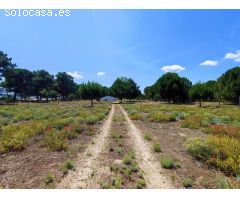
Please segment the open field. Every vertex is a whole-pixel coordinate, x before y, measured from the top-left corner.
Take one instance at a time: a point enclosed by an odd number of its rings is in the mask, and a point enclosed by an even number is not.
[[[73,161],[78,153],[83,151],[91,141],[101,125],[102,121],[108,113],[111,108],[109,104],[102,104],[98,103],[94,108],[89,108],[87,102],[58,102],[60,103],[36,104],[21,104],[2,106],[0,107],[1,123],[0,146],[0,186],[6,188],[37,188],[54,187],[55,183],[59,181],[68,171],[69,166]]]
[[[1,130],[0,139],[0,187],[5,188],[115,188],[235,188],[240,188],[239,178],[240,170],[240,116],[239,107],[226,105],[219,108],[212,105],[201,109],[196,105],[181,105],[153,103],[149,102],[128,104],[95,103],[95,107],[89,107],[89,102],[83,101],[72,101],[74,102],[29,103],[0,106],[0,115]]]
[[[172,179],[173,183],[178,187],[187,184],[184,182],[191,182],[191,187],[198,188],[220,188],[224,187],[235,188],[239,188],[240,160],[240,128],[239,124],[240,120],[240,116],[239,107],[235,106],[223,106],[219,108],[212,106],[204,108],[199,108],[198,106],[151,103],[139,103],[137,104],[129,104],[123,105],[129,114],[130,118],[135,121],[135,123],[144,133],[145,139],[154,145],[154,143],[159,143],[161,150],[159,157],[164,168],[169,168],[165,171]]]

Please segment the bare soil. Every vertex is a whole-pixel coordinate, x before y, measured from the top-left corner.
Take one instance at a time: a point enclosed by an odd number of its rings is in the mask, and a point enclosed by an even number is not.
[[[153,143],[158,141],[161,145],[162,152],[156,155],[159,162],[163,158],[171,158],[181,166],[173,169],[164,169],[163,173],[167,175],[171,178],[172,182],[176,188],[183,188],[183,184],[182,181],[187,178],[193,181],[192,188],[217,188],[217,178],[224,176],[221,172],[219,172],[203,163],[193,158],[187,151],[185,145],[187,139],[197,137],[206,137],[206,135],[199,130],[194,130],[185,128],[181,128],[179,122],[157,123],[146,122],[138,121],[134,121],[137,127],[142,130],[143,133],[148,133],[152,134],[154,138]]]
[[[81,154],[85,150],[92,139],[93,135],[89,134],[89,130],[79,134],[77,138],[71,140],[67,151],[58,151],[54,152],[42,146],[41,139],[43,135],[39,135],[33,138],[30,143],[26,148],[21,151],[12,152],[0,155],[0,188],[54,188],[57,183],[63,178],[63,174],[60,167],[64,161],[68,159],[75,160],[77,154]],[[49,173],[54,175],[54,183],[47,186],[44,182],[44,179]],[[102,125],[102,122],[91,126],[92,132],[97,133],[99,129]]]

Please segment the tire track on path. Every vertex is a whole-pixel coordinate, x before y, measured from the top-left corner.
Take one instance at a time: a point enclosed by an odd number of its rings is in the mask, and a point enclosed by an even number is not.
[[[125,111],[121,105],[119,105],[124,116],[125,116],[129,131],[129,135],[130,133],[133,141],[134,141],[136,156],[138,160],[139,158],[138,164],[139,162],[140,167],[144,172],[144,177],[147,183],[147,188],[156,189],[165,189],[174,188],[169,179],[163,175],[163,170],[160,164],[160,161],[155,158],[149,145],[149,144],[144,141],[143,135],[139,129],[134,125],[132,121],[128,116],[127,112]]]
[[[78,155],[78,160],[77,158],[76,164],[75,171],[70,171],[68,175],[58,184],[56,188],[69,188],[73,189],[84,188],[89,188],[94,180],[94,174],[97,170],[98,165],[97,163],[101,160],[100,155],[104,147],[107,136],[109,135],[115,108],[113,104],[110,112],[100,131],[100,133],[94,138],[93,143],[88,146],[84,153]]]

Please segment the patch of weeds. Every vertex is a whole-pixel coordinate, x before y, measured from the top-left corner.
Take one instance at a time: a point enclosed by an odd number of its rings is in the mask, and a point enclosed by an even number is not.
[[[67,138],[66,137],[61,131],[58,131],[55,129],[49,131],[44,134],[43,141],[42,141],[44,145],[48,147],[50,150],[57,151],[66,150],[68,146]]]
[[[62,171],[64,175],[68,173],[69,170],[74,170],[74,162],[70,160],[66,160],[61,166],[61,171]]]
[[[171,169],[175,167],[174,161],[170,158],[163,158],[161,161],[161,166],[166,169]]]
[[[124,148],[122,147],[116,147],[115,150],[115,152],[119,154],[123,154],[124,150]]]
[[[153,139],[151,134],[149,133],[145,133],[144,135],[144,139],[147,141],[152,141]]]
[[[150,113],[150,115],[148,117],[150,122],[169,122],[170,120],[170,115],[168,114],[166,114],[162,112],[158,111]]]
[[[161,152],[161,147],[160,143],[155,143],[154,142],[153,147],[154,152],[158,152],[157,153]]]
[[[85,120],[86,124],[90,125],[94,125],[98,120],[98,118],[94,116],[88,116]]]
[[[224,178],[218,178],[217,181],[217,188],[220,189],[230,189],[231,187],[227,180]]]
[[[91,157],[93,155],[91,154],[93,153],[89,152],[88,151],[87,156]]]
[[[123,184],[122,178],[120,176],[116,176],[112,178],[112,186],[117,189],[121,189]]]
[[[184,178],[182,181],[183,186],[186,188],[192,187],[192,179],[188,178]]]
[[[102,181],[100,184],[101,189],[110,189],[111,187],[109,183],[105,181]]]
[[[138,189],[142,189],[146,187],[146,182],[143,178],[139,178],[137,182],[137,187]]]
[[[54,175],[51,173],[50,173],[44,177],[44,182],[47,186],[48,185],[54,182]]]

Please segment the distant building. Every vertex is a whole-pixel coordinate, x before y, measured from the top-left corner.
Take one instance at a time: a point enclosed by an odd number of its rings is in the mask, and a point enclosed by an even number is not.
[[[99,100],[102,101],[113,102],[117,100],[117,98],[110,96],[107,96],[103,97]]]

